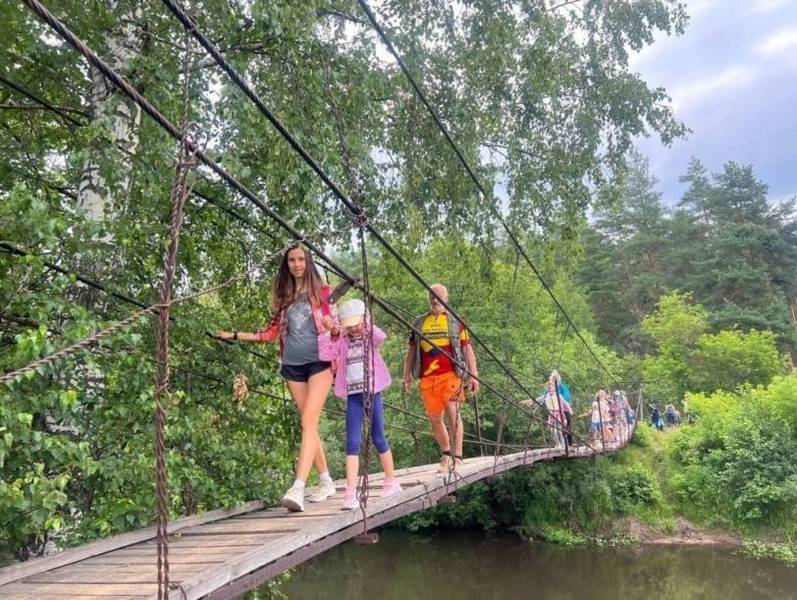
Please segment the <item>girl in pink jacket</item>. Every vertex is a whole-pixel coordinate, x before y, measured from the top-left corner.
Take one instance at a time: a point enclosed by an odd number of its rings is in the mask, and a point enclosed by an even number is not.
[[[356,491],[363,423],[365,416],[364,404],[367,378],[370,382],[371,404],[371,433],[373,444],[379,453],[384,475],[382,498],[401,492],[401,487],[393,476],[394,467],[392,454],[384,433],[382,391],[390,385],[391,378],[379,349],[386,336],[376,325],[371,333],[365,321],[366,311],[364,302],[353,298],[342,305],[338,314],[343,332],[335,343],[336,375],[334,391],[337,396],[346,400],[346,485],[342,506],[342,510],[351,510],[358,506]],[[366,379],[366,368],[370,373]],[[370,348],[365,347],[371,342]]]

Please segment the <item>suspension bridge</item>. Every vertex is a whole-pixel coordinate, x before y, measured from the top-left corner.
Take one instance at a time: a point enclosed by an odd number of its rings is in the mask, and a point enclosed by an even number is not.
[[[280,508],[265,508],[259,500],[234,509],[213,511],[169,523],[170,600],[232,599],[279,574],[361,534],[366,521],[370,528],[382,526],[400,517],[426,509],[450,498],[456,491],[469,484],[542,461],[585,459],[599,454],[615,452],[627,444],[633,434],[634,427],[622,428],[617,440],[595,449],[587,446],[530,449],[508,454],[468,458],[456,473],[438,473],[438,463],[397,470],[396,475],[404,490],[396,496],[371,499],[364,515],[361,510],[341,511],[339,506],[345,481],[336,481],[337,494],[323,502],[308,505],[304,513],[290,513]],[[51,556],[0,569],[0,596],[28,600],[48,598],[70,600],[107,598],[134,600],[157,597],[157,585],[155,530],[151,527],[95,542]],[[371,487],[378,487],[384,474],[369,477]]]
[[[155,388],[156,526],[96,541],[54,555],[0,568],[0,598],[155,598],[161,599],[232,598],[330,548],[356,537],[364,541],[373,539],[368,532],[398,518],[453,499],[455,493],[466,485],[543,461],[583,459],[618,451],[632,438],[634,427],[621,422],[612,441],[591,442],[571,431],[563,447],[552,447],[548,428],[557,426],[494,384],[457,363],[467,376],[476,379],[507,408],[520,414],[526,434],[522,443],[502,443],[503,414],[499,419],[497,441],[482,437],[478,409],[474,403],[476,435],[468,433],[466,443],[475,444],[480,455],[465,459],[460,468],[440,474],[437,462],[396,471],[403,490],[393,497],[368,499],[369,490],[380,485],[383,473],[361,477],[361,508],[351,511],[339,510],[344,482],[336,482],[336,495],[297,514],[266,506],[260,501],[168,521],[167,476],[164,455],[165,403],[161,400],[168,392],[170,307],[217,291],[247,278],[247,271],[220,283],[175,298],[171,296],[184,203],[193,191],[188,177],[199,164],[283,229],[291,240],[271,255],[279,258],[287,247],[300,242],[315,253],[338,278],[361,291],[369,306],[376,305],[403,327],[447,354],[370,287],[365,236],[375,241],[458,321],[465,322],[376,228],[358,202],[340,188],[289,131],[181,6],[172,0],[161,1],[228,78],[246,96],[352,216],[349,229],[359,233],[363,273],[356,277],[323,251],[325,231],[306,236],[199,147],[186,123],[178,127],[38,0],[22,0],[35,14],[87,60],[119,92],[128,98],[181,145],[171,202],[170,240],[165,251],[160,301],[153,305],[114,291],[109,286],[44,260],[45,268],[73,275],[78,282],[139,308],[132,315],[70,346],[0,377],[0,384],[17,382],[22,375],[37,373],[39,369],[92,346],[146,316],[159,315],[156,356],[158,370]],[[575,325],[528,255],[481,181],[426,97],[365,1],[357,2],[391,54],[513,245],[555,304],[567,328],[563,337],[573,333],[611,382],[617,382]],[[476,332],[469,328],[471,338],[533,406],[536,395]],[[9,255],[26,256],[26,251],[4,241],[0,246]],[[531,441],[532,424],[538,425],[543,442],[535,446]],[[229,215],[251,226],[238,214],[219,205]],[[405,408],[389,407],[416,417]],[[636,414],[641,416],[641,393]]]

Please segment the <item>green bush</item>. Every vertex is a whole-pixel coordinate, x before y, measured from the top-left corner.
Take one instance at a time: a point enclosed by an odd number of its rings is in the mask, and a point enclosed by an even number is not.
[[[782,526],[794,523],[797,510],[797,465],[793,459],[797,454],[795,434],[781,409],[784,388],[792,389],[796,384],[797,376],[789,376],[790,381],[777,380],[768,388],[743,389],[737,394],[719,392],[710,396],[700,395],[690,396],[701,418],[694,427],[683,428],[674,434],[670,452],[675,471],[672,478],[672,485],[680,500],[698,506],[717,523],[741,526]]]
[[[661,498],[661,491],[654,474],[642,465],[633,465],[616,470],[611,479],[612,495],[615,507],[619,512],[629,513],[642,506],[656,504]]]

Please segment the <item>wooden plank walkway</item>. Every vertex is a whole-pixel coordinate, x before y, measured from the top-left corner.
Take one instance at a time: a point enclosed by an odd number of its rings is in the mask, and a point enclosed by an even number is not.
[[[169,555],[171,584],[170,600],[181,600],[234,598],[255,586],[362,532],[362,514],[361,510],[345,511],[340,510],[344,481],[337,481],[337,495],[321,503],[306,503],[304,513],[289,513],[281,508],[264,508],[262,502],[252,502],[235,509],[214,511],[170,523]],[[137,600],[155,597],[157,585],[155,532],[152,527],[89,544],[54,555],[0,569],[0,600],[11,598],[22,600],[96,600],[102,598]],[[380,498],[382,473],[369,477],[374,494],[368,501],[368,528],[378,527],[397,518],[432,506],[461,487],[515,468],[541,461],[593,456],[593,451],[585,446],[570,449],[568,458],[561,449],[538,449],[495,457],[468,458],[455,476],[437,473],[437,463],[398,470],[396,474],[403,488],[401,493],[390,498]],[[606,447],[606,453],[614,452],[626,444],[626,438]]]

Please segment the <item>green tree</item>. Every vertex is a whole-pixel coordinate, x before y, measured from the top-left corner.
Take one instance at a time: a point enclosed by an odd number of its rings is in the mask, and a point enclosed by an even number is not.
[[[660,297],[655,311],[643,320],[642,326],[657,346],[657,354],[646,357],[643,363],[643,372],[649,397],[659,401],[671,401],[680,400],[685,392],[690,389],[688,379],[688,359],[702,333],[707,329],[707,314],[701,305],[693,303],[691,295],[674,293]]]
[[[698,338],[695,350],[689,357],[688,374],[687,379],[692,391],[712,392],[716,390],[733,390],[744,383],[755,386],[768,384],[777,375],[784,373],[786,366],[785,357],[778,351],[776,335],[768,331],[755,331],[745,332],[723,330],[715,334],[706,334]]]
[[[788,312],[789,302],[796,292],[794,275],[797,270],[797,246],[794,234],[794,201],[772,206],[767,201],[767,186],[755,178],[752,166],[728,162],[720,172],[710,176],[700,161],[693,161],[682,181],[690,185],[680,204],[691,218],[693,225],[691,236],[693,241],[690,248],[681,248],[680,259],[688,250],[691,254],[684,284],[711,313],[711,321],[718,328],[740,327],[746,329],[771,330],[793,345],[794,329]]]
[[[614,199],[610,199],[608,205],[597,209],[585,239],[585,256],[578,275],[590,294],[599,329],[604,339],[611,340],[614,347],[626,351],[641,353],[650,349],[650,339],[642,329],[641,322],[654,308],[659,296],[669,290],[667,278],[668,268],[668,224],[659,193],[655,191],[656,180],[650,172],[648,161],[636,152],[629,156],[628,170]]]

